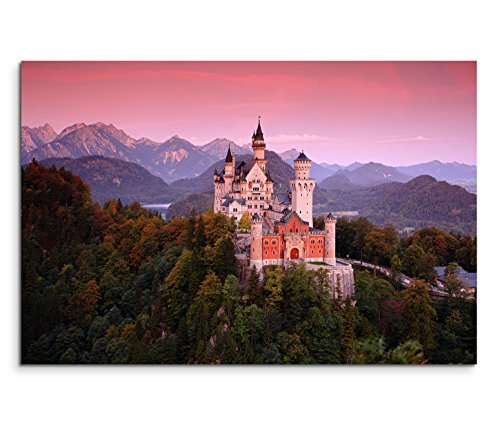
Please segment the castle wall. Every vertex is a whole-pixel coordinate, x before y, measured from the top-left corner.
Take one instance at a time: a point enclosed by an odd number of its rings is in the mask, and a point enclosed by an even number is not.
[[[281,258],[280,239],[279,235],[263,235],[262,248],[263,251],[262,256],[262,260],[277,260]]]
[[[307,258],[321,258],[322,262],[325,254],[324,240],[324,236],[319,234],[308,234],[306,238],[306,244],[307,248],[306,253]]]
[[[354,278],[354,274],[352,266],[348,265],[336,266],[323,266],[306,263],[306,270],[317,270],[322,268],[326,270],[328,274],[329,278],[329,292],[333,300],[337,298],[336,290],[336,286],[337,280],[339,280],[342,293],[342,299],[351,298],[354,294],[355,287]]]

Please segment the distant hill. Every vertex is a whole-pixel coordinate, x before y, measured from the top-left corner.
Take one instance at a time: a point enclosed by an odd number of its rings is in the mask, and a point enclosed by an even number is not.
[[[476,234],[476,215],[477,199],[476,195],[468,192],[460,186],[450,184],[444,181],[437,181],[434,177],[424,175],[415,178],[406,183],[393,182],[348,192],[338,190],[322,191],[321,196],[315,197],[314,213],[324,213],[330,211],[355,211],[380,225],[392,225],[397,228],[408,227],[420,228],[434,225],[444,230],[470,234]]]
[[[346,171],[349,180],[354,184],[365,186],[372,186],[388,182],[406,182],[410,180],[411,176],[406,175],[397,170],[396,168],[373,162],[368,163],[360,166],[351,171]]]
[[[375,186],[387,182],[395,181],[396,182],[404,182],[409,181],[412,177],[402,173],[395,168],[378,163],[371,162],[360,166],[351,171],[347,169],[340,170],[320,183],[320,187],[329,190],[335,189],[336,190],[351,191],[364,186]]]
[[[29,162],[33,157],[40,161],[47,158],[75,158],[96,155],[138,163],[152,173],[163,178],[167,182],[186,177],[193,177],[204,171],[208,166],[217,161],[216,157],[176,135],[160,144],[146,138],[135,140],[123,131],[118,129],[111,124],[107,125],[99,122],[94,124],[77,123],[66,128],[50,142],[43,144],[39,143],[35,149],[29,150],[28,146],[33,146],[27,135],[33,133],[36,129],[25,128],[22,132],[22,145],[26,146],[22,156],[22,163]]]
[[[62,167],[81,177],[90,186],[93,199],[103,205],[106,200],[112,198],[120,198],[123,203],[138,201],[142,203],[169,203],[178,198],[180,194],[160,178],[151,174],[138,164],[121,160],[99,156],[86,156],[75,159],[69,158],[49,158],[40,162],[47,167],[54,165],[59,169]]]
[[[319,164],[319,165],[326,169],[330,170],[332,174],[333,173],[334,173],[339,170],[346,168],[338,164],[329,164],[325,162],[323,162]]]
[[[217,138],[212,141],[204,145],[200,146],[201,150],[215,157],[220,160],[225,158],[227,153],[228,147],[230,144],[232,153],[237,155],[237,156],[241,155],[252,154],[252,150],[238,145],[236,143],[225,138]]]
[[[472,165],[462,164],[457,162],[449,163],[443,163],[436,160],[434,161],[408,166],[402,166],[396,167],[399,171],[410,176],[429,175],[437,179],[449,181],[472,179],[477,179],[477,167]]]
[[[213,208],[214,198],[213,191],[207,191],[199,193],[191,193],[179,199],[170,206],[166,212],[166,219],[170,219],[179,216],[187,217],[191,212],[193,210],[198,213],[204,212]]]
[[[43,126],[32,128],[25,126],[21,126],[21,157],[23,157],[30,152],[47,144],[53,141],[57,137],[57,133],[48,123]]]
[[[326,190],[337,190],[350,192],[354,190],[360,189],[362,186],[358,184],[352,183],[349,177],[350,172],[347,170],[339,170],[334,174],[324,180],[318,186]]]
[[[353,171],[362,166],[367,164],[361,163],[356,161],[344,167],[341,168],[346,169],[349,171]]]

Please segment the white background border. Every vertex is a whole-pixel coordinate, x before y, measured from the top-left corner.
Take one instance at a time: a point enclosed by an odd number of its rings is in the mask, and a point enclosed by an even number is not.
[[[1,7],[1,89],[2,214],[3,236],[1,246],[3,286],[1,301],[1,423],[74,424],[113,423],[311,423],[326,422],[419,424],[426,423],[491,423],[498,419],[499,331],[499,283],[494,238],[499,234],[494,219],[499,206],[496,183],[500,124],[498,103],[500,71],[497,40],[500,34],[495,2],[427,1],[285,1],[176,1],[95,1],[3,1]],[[19,61],[25,60],[188,60],[478,60],[479,276],[479,302],[478,365],[474,367],[201,367],[19,367]]]

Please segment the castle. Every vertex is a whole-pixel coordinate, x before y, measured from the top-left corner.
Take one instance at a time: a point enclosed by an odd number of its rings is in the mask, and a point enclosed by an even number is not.
[[[265,150],[266,146],[259,118],[258,126],[252,137],[253,163],[248,165],[244,162],[237,162],[229,146],[223,171],[214,173],[214,211],[223,213],[239,221],[246,212],[251,213],[250,265],[260,269],[266,265],[286,265],[287,261],[300,260],[310,263],[322,263],[336,267],[335,246],[335,232],[336,220],[330,213],[325,219],[325,231],[313,228],[313,195],[316,182],[310,177],[311,161],[303,152],[294,160],[295,177],[290,182],[291,193],[275,194],[273,189],[274,183],[266,167]]]

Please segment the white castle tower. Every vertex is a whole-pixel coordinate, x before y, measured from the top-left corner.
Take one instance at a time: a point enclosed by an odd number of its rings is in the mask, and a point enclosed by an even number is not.
[[[251,222],[251,230],[252,240],[251,238],[250,267],[255,266],[259,270],[261,269],[263,264],[262,257],[262,234],[263,220],[261,216],[257,214],[253,214]]]
[[[324,262],[331,265],[336,266],[335,242],[336,228],[336,220],[330,212],[325,219],[325,245]]]
[[[310,178],[311,160],[302,152],[294,162],[295,177],[296,178],[290,181],[292,194],[292,210],[296,212],[300,217],[312,227],[313,223],[312,207],[313,203],[313,192],[316,184],[315,179]]]

